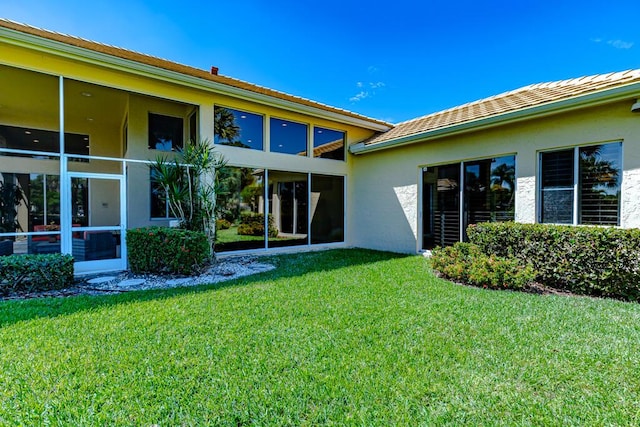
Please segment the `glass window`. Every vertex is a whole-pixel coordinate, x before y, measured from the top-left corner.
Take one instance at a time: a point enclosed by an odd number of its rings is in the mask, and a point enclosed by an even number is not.
[[[271,118],[270,123],[270,150],[273,152],[292,154],[302,156],[307,156],[308,130],[308,125],[275,118]]]
[[[611,143],[579,148],[579,224],[606,225],[619,225],[620,194],[621,184],[621,143]]]
[[[53,253],[60,252],[60,189],[59,176],[34,173],[10,173],[0,172],[0,255],[22,254],[29,253]],[[14,234],[28,232],[40,233],[36,235]]]
[[[617,142],[550,152],[541,153],[541,199],[540,222],[544,223],[606,225],[619,225],[620,210],[621,148],[623,143]],[[577,196],[577,223],[574,219],[574,209]],[[578,165],[575,164],[577,150]],[[574,192],[577,185],[578,195]]]
[[[150,169],[150,215],[152,219],[169,219],[171,218],[169,205],[165,190],[162,186],[156,179],[157,172],[153,169]]]
[[[215,248],[216,252],[265,248],[265,225],[264,208],[265,204],[264,189],[264,170],[247,168],[231,167],[227,166],[218,172],[217,207],[216,235]],[[274,235],[276,231],[272,224],[274,219],[270,218],[270,233]]]
[[[174,151],[183,148],[183,118],[150,113],[148,114],[148,148],[164,151]]]
[[[273,219],[274,230],[269,232],[268,247],[276,247],[302,245],[308,244],[308,174],[270,170],[268,175],[269,179],[268,188],[269,212]]]
[[[263,150],[263,145],[264,125],[263,116],[256,114],[241,111],[230,108],[216,106],[214,109],[214,143],[219,144],[259,150]]]
[[[464,220],[463,229],[466,237],[466,230],[469,225],[485,222],[491,222],[510,221],[514,220],[515,174],[515,156],[506,156],[497,158],[479,160],[464,163]]]
[[[344,177],[340,176],[327,176],[314,174],[311,178],[311,244],[336,242],[340,242],[344,241]]]
[[[345,160],[345,134],[344,132],[318,127],[314,127],[314,143],[313,156],[323,158],[338,160]]]
[[[459,184],[460,178],[460,163],[423,168],[423,249],[430,249],[436,246],[450,245],[460,240],[460,188]]]

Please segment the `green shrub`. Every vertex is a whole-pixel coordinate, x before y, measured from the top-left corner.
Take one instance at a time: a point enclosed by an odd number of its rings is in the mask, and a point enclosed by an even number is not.
[[[208,240],[205,233],[175,228],[159,227],[146,227],[127,230],[128,261],[130,270],[135,273],[182,274],[188,275],[200,272],[207,265],[211,257]]]
[[[264,234],[264,220],[265,222],[264,214],[258,214],[250,212],[243,212],[241,215],[241,221],[236,232],[240,235],[263,236]],[[273,217],[270,213],[268,216],[269,226],[269,237],[277,237],[278,231]]]
[[[216,220],[216,229],[219,230],[225,230],[230,228],[231,226],[231,222],[225,219],[224,219],[221,218]]]
[[[623,229],[608,227],[570,226],[510,223],[485,223],[470,227],[467,231],[470,241],[479,246],[483,253],[506,257],[513,257],[519,260],[521,265],[531,265],[535,271],[537,280],[548,286],[581,294],[619,298],[636,301],[640,301],[640,229]]]
[[[65,288],[72,284],[74,275],[73,256],[65,254],[32,254],[30,255],[18,255],[0,256],[0,293],[6,293],[13,290],[18,291],[39,291]]]
[[[470,285],[496,289],[521,289],[534,280],[535,276],[533,270],[530,266],[522,267],[516,259],[484,254],[479,247],[473,244],[458,242],[452,246],[443,248],[437,248],[433,250],[431,260],[433,268],[449,279]]]

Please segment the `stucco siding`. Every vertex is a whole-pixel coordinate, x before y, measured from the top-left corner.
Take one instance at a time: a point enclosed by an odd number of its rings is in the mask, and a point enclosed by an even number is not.
[[[353,156],[351,193],[349,197],[351,245],[356,246],[410,253],[421,248],[421,204],[420,185],[422,167],[516,154],[516,180],[515,217],[518,222],[537,222],[538,196],[537,178],[539,163],[539,152],[558,148],[623,141],[623,166],[621,212],[621,227],[640,227],[640,114],[630,113],[630,107],[634,100],[604,106],[594,107],[480,131]]]

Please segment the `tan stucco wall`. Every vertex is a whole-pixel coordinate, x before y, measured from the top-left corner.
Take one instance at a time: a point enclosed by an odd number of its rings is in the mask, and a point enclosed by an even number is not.
[[[486,130],[354,156],[349,181],[349,245],[410,253],[420,249],[421,198],[418,183],[421,177],[421,167],[467,160],[496,157],[508,154],[516,154],[516,220],[522,222],[535,222],[537,201],[536,181],[539,151],[577,145],[591,145],[606,142],[623,141],[623,169],[621,215],[621,227],[640,227],[640,115],[631,113],[630,109],[633,99],[626,102],[591,108]]]

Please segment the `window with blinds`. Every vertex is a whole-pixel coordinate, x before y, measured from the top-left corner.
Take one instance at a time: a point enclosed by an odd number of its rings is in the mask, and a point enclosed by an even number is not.
[[[541,153],[540,219],[542,223],[603,225],[619,225],[621,162],[622,142],[617,142]],[[577,196],[577,220],[574,220],[574,208]]]

